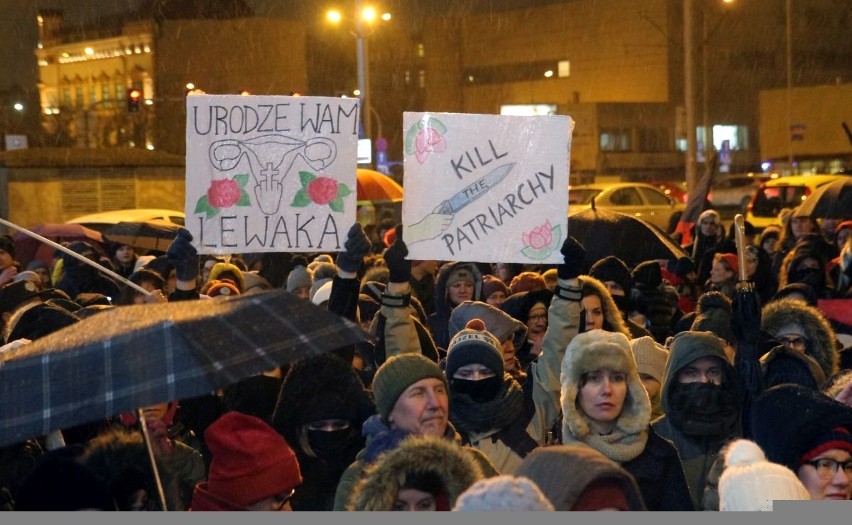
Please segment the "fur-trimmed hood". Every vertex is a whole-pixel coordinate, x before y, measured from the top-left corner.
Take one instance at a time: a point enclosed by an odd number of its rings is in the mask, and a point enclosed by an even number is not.
[[[646,510],[639,488],[633,476],[617,464],[596,450],[584,444],[575,442],[570,444],[545,447],[534,450],[525,458],[521,466],[516,470],[515,475],[526,477],[534,481],[553,505],[556,511],[570,511],[588,486],[597,481],[607,479],[618,481],[627,497],[631,510],[636,511]]]
[[[478,480],[484,477],[481,469],[469,451],[450,441],[438,438],[420,437],[412,437],[404,440],[397,449],[387,453],[375,463],[366,469],[363,477],[354,489],[348,510],[369,511],[391,511],[400,489],[404,486],[407,475],[430,472],[438,476],[446,492],[448,508],[453,508],[459,495]]]
[[[835,333],[826,319],[816,308],[809,306],[800,300],[786,298],[768,303],[762,310],[762,329],[775,337],[783,333],[785,328],[795,325],[802,329],[805,335],[810,341],[805,353],[816,361],[822,369],[826,378],[832,377],[838,370],[839,352]]]
[[[591,432],[588,417],[580,411],[578,402],[580,378],[586,373],[603,368],[625,372],[627,376],[627,393],[622,411],[615,423],[616,428],[628,435],[639,433],[648,429],[651,413],[650,400],[638,374],[636,362],[625,334],[609,332],[604,330],[593,330],[576,335],[567,347],[561,369],[561,380],[562,384],[560,401],[563,414],[563,436],[571,435],[582,441]]]
[[[610,331],[623,333],[629,339],[631,335],[621,313],[603,282],[595,278],[588,275],[581,275],[579,278],[582,288],[588,287],[593,288],[602,299],[602,307],[604,311],[605,327],[608,325]],[[584,290],[583,296],[587,295]],[[585,328],[581,326],[582,331]]]

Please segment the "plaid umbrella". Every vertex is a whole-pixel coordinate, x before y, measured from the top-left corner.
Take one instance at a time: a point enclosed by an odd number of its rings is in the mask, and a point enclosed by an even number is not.
[[[573,236],[586,248],[586,262],[592,264],[598,260],[610,255],[616,256],[629,266],[633,267],[644,261],[658,259],[677,259],[687,256],[686,252],[667,234],[655,225],[636,217],[609,210],[591,208],[569,215],[568,226],[569,235]]]
[[[279,289],[229,298],[119,307],[105,311],[29,344],[0,354],[0,446],[47,434],[52,431],[171,400],[190,398],[220,389],[241,379],[302,358],[322,354],[366,339],[366,335],[352,322]]]
[[[150,220],[152,221],[128,222],[120,222],[106,229],[103,233],[105,240],[123,245],[128,245],[137,248],[160,251],[166,251],[182,226],[178,224],[162,221]]]

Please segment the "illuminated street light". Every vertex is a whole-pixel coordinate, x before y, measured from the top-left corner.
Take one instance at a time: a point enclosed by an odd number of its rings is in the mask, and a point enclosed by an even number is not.
[[[544,72],[544,76],[547,78],[551,78],[553,76],[553,72],[552,70],[548,70]]]
[[[361,17],[365,22],[371,23],[375,20],[376,16],[376,12],[374,8],[369,6],[365,7],[361,10]]]
[[[391,18],[391,14],[387,12],[386,12],[382,14],[381,19],[384,21],[389,21]]]
[[[14,104],[13,107],[16,111],[22,112],[24,108],[23,104],[19,102],[18,102]]]
[[[186,82],[185,88],[188,90],[194,90],[195,88],[195,87],[194,83],[190,82],[188,82],[187,84]]]
[[[334,24],[340,23],[342,19],[342,16],[340,12],[336,10],[331,10],[326,13],[326,17],[328,21]]]

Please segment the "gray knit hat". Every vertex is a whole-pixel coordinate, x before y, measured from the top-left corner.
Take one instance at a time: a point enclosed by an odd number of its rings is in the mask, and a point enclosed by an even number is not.
[[[446,379],[440,367],[434,362],[420,354],[407,353],[389,357],[377,371],[372,382],[373,395],[378,412],[382,420],[386,422],[398,399],[407,388],[418,381],[429,378],[441,379],[446,384]]]
[[[485,323],[479,319],[472,319],[466,324],[464,329],[457,333],[451,340],[447,350],[446,369],[446,377],[453,378],[454,373],[462,366],[475,363],[484,365],[495,373],[499,377],[503,377],[504,371],[504,364],[501,343],[494,335],[487,331]]]
[[[313,283],[312,273],[304,266],[299,265],[299,266],[294,267],[288,275],[286,288],[288,292],[293,292],[300,288],[306,287],[310,288]]]
[[[527,332],[526,325],[502,310],[484,302],[478,301],[464,301],[452,310],[448,324],[449,332],[451,337],[461,331],[470,320],[477,318],[482,320],[488,329],[501,343],[509,340],[513,340],[517,349],[526,340]]]
[[[501,475],[477,481],[459,496],[453,511],[472,512],[529,511],[554,511],[553,506],[535,483],[525,477],[516,477],[508,475]]]

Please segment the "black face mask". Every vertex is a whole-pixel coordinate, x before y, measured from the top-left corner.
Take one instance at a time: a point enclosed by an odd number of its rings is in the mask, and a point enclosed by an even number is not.
[[[480,380],[452,379],[450,384],[452,392],[456,394],[467,394],[475,403],[484,403],[493,400],[499,392],[503,382],[503,378],[495,375],[489,378]]]
[[[355,444],[356,444],[360,436],[352,427],[343,429],[329,431],[308,429],[308,442],[315,455],[321,459],[333,461],[340,459],[343,454]]]
[[[712,383],[683,383],[675,382],[668,393],[669,403],[667,415],[672,419],[672,423],[686,435],[714,438],[721,438],[729,436],[736,430],[739,421],[740,409],[737,389],[731,385],[716,385]]]

